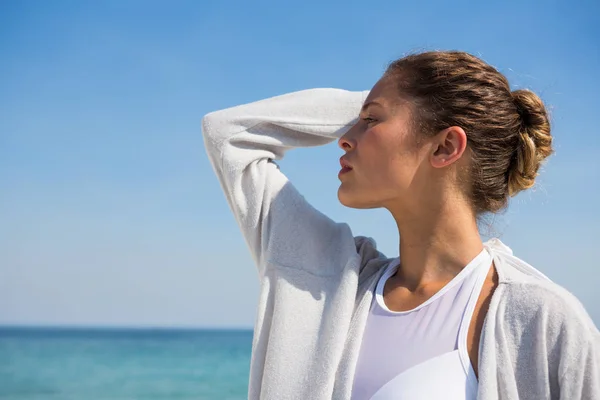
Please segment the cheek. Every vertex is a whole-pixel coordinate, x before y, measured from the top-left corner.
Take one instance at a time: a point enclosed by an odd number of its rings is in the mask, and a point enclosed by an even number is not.
[[[370,135],[365,137],[361,150],[364,150],[366,158],[371,168],[380,172],[379,176],[395,175],[405,169],[415,164],[419,157],[419,152],[416,144],[416,140],[409,134],[402,132],[401,127],[394,129],[388,129],[374,130]]]
[[[365,181],[374,195],[383,200],[405,195],[407,190],[413,187],[415,179],[418,173],[421,162],[421,155],[417,148],[415,148],[414,143],[403,140],[389,142],[384,146],[377,146],[377,154],[369,154],[372,156],[369,161],[369,176],[365,177]]]

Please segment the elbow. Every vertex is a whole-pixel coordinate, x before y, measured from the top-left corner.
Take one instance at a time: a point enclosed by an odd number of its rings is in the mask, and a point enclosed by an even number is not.
[[[227,140],[228,125],[228,121],[223,117],[221,113],[217,111],[205,115],[202,119],[201,123],[202,129],[202,133],[207,151],[210,153],[220,152],[220,149]]]
[[[223,141],[219,134],[220,131],[219,126],[220,125],[218,115],[214,115],[217,113],[209,113],[202,118],[201,125],[202,133],[204,141],[204,145],[207,153],[212,159],[216,154],[220,154]]]
[[[201,122],[202,132],[205,139],[208,139],[217,135],[219,122],[218,119],[218,114],[214,112],[210,112],[212,113],[207,114],[203,117]]]

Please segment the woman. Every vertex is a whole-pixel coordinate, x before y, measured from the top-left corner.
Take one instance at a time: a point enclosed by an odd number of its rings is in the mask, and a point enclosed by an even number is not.
[[[600,334],[578,300],[518,258],[497,239],[482,244],[476,222],[481,213],[502,210],[509,197],[533,185],[541,162],[552,153],[549,120],[542,101],[531,91],[510,91],[506,77],[479,59],[463,52],[426,52],[395,61],[369,93],[318,88],[289,94],[209,114],[202,119],[207,152],[258,267],[260,294],[251,365],[249,392],[250,399],[600,399]],[[353,236],[347,225],[333,222],[307,203],[274,163],[290,148],[324,145],[336,139],[344,154],[341,160],[339,201],[350,208],[385,207],[393,216],[400,232],[399,258],[389,259],[377,251],[373,239]]]

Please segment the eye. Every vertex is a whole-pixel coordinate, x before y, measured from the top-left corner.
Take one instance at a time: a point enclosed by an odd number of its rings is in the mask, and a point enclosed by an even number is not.
[[[377,121],[373,118],[367,117],[361,119],[367,123],[368,124],[370,124]]]

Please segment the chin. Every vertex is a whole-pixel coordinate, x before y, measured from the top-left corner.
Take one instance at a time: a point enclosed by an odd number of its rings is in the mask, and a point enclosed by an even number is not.
[[[342,187],[343,185],[338,189],[338,199],[342,205],[350,208],[359,209],[368,209],[377,208],[380,207],[367,199],[361,199],[361,196],[355,193],[350,192]]]

